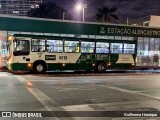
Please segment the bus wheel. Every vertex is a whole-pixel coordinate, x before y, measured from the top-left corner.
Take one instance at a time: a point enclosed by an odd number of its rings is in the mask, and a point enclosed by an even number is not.
[[[106,72],[106,64],[102,62],[98,64],[96,68],[96,71],[99,72]]]
[[[44,64],[40,63],[38,63],[34,65],[33,68],[34,73],[44,73],[46,69]]]

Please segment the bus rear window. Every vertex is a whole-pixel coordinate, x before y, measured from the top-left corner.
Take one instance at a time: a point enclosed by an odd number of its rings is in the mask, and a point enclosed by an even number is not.
[[[16,56],[23,55],[29,55],[29,41],[23,40],[16,40],[12,43],[14,43],[14,50],[13,54]]]

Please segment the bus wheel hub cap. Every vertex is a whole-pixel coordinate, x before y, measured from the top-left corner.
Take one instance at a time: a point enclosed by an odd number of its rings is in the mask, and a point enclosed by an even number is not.
[[[105,68],[103,64],[99,64],[101,65],[98,65],[98,69],[99,71],[103,71]]]
[[[37,71],[41,72],[42,70],[43,72],[43,66],[42,65],[38,65],[37,67]]]

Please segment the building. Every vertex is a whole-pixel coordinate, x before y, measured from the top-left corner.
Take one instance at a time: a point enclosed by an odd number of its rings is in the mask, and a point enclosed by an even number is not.
[[[137,67],[148,68],[152,67],[156,68],[160,68],[160,28],[156,27],[140,26],[129,25],[125,25],[111,24],[101,23],[83,22],[83,23],[75,21],[65,21],[48,19],[40,18],[22,17],[18,16],[12,16],[0,15],[0,20],[2,24],[0,24],[0,42],[1,55],[5,55],[6,53],[7,39],[9,35],[18,34],[22,34],[43,35],[47,35],[55,37],[69,37],[83,39],[100,39],[124,41],[127,40],[136,40],[138,45],[136,51],[137,56],[136,63]]]
[[[151,37],[141,37],[143,38],[139,39],[138,44],[138,49],[139,51],[143,51],[144,52],[140,52],[136,53],[138,54],[137,58],[138,62],[137,60],[137,65],[142,66],[142,63],[147,64],[145,65],[150,66],[156,58],[152,56],[154,55],[152,54],[155,54],[155,56],[159,56],[159,52],[156,53],[155,51],[159,51],[160,50],[160,46],[159,39],[155,38],[150,36]],[[129,23],[130,25],[141,26],[152,27],[160,28],[160,16],[150,15],[152,16],[148,16],[140,18],[134,20],[130,20]]]
[[[131,20],[128,21],[130,25],[144,26],[156,27],[160,27],[160,16],[151,15],[151,16],[142,17],[137,19]]]
[[[42,0],[0,0],[0,14],[6,14],[16,16],[27,16],[27,12],[32,8],[38,8],[40,3],[42,3]]]

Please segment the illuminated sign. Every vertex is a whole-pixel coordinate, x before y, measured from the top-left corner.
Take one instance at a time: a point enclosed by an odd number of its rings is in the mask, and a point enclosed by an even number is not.
[[[100,29],[99,34],[109,35],[120,36],[133,36],[137,37],[139,36],[143,37],[141,36],[148,37],[160,37],[160,29],[151,28],[147,27],[149,28],[145,27],[147,28],[143,27],[130,27],[126,26],[128,27],[124,26],[101,26]]]

